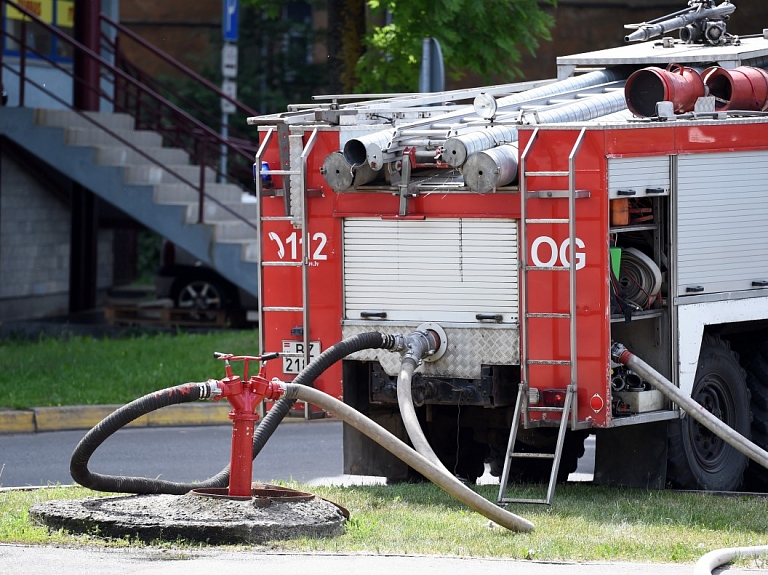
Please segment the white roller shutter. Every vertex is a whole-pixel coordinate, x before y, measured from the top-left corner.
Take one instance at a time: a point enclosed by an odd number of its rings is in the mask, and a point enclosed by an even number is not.
[[[670,163],[669,156],[664,156],[613,158],[608,159],[608,175],[609,195],[611,199],[628,196],[619,195],[619,190],[631,190],[636,193],[630,197],[639,197],[657,195],[668,195],[670,188]]]
[[[751,282],[768,281],[768,153],[761,151],[750,152],[680,155],[678,162],[678,254],[678,294],[682,296],[727,291],[755,289]]]
[[[347,218],[344,222],[344,284],[345,318],[359,320],[362,312],[386,313],[386,320],[464,322],[477,323],[476,314],[501,314],[504,322],[516,322],[518,313],[518,277],[517,224],[513,219],[463,218],[416,220],[384,220],[376,218]]]

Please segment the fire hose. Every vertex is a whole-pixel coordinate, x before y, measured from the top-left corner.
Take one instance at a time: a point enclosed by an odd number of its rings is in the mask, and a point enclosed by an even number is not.
[[[685,395],[671,382],[645,362],[630,352],[621,343],[614,343],[611,347],[611,355],[614,361],[625,365],[652,385],[668,398],[679,406],[688,414],[738,451],[768,469],[768,453],[760,447],[731,428],[690,397]],[[694,575],[711,575],[713,569],[729,562],[735,558],[756,556],[768,553],[768,546],[757,546],[720,549],[710,552],[701,557],[694,567]]]
[[[322,392],[309,387],[319,375],[334,363],[353,352],[376,347],[400,352],[408,347],[409,338],[399,334],[387,335],[376,332],[368,332],[338,343],[327,350],[305,368],[291,384],[274,380],[263,388],[279,400],[258,427],[253,437],[253,452],[255,457],[295,402],[299,399],[326,409],[391,452],[460,501],[500,525],[514,531],[527,532],[534,530],[533,523],[499,507],[468,488],[441,466],[430,461],[377,424],[342,402]],[[220,382],[214,380],[198,383],[188,383],[149,394],[130,403],[115,411],[89,431],[76,447],[71,458],[70,471],[73,479],[82,485],[96,490],[126,493],[162,493],[180,495],[194,489],[226,486],[230,475],[230,466],[206,482],[189,484],[137,477],[125,477],[97,474],[88,470],[88,461],[97,448],[110,436],[119,429],[142,415],[169,405],[191,402],[220,394],[223,387],[226,393],[225,379]],[[259,377],[252,377],[246,384],[259,383]],[[244,388],[239,378],[230,378]]]
[[[71,457],[70,472],[74,480],[85,487],[100,491],[124,493],[159,493],[180,495],[194,489],[227,487],[230,479],[229,465],[216,475],[201,483],[180,483],[148,478],[105,475],[91,472],[88,468],[88,461],[98,447],[109,437],[121,428],[138,418],[158,409],[172,405],[192,402],[211,398],[210,382],[184,384],[150,393],[129,403],[115,411],[91,429],[77,445]],[[400,344],[391,337],[375,332],[368,332],[348,339],[331,346],[297,376],[293,383],[311,386],[315,379],[333,363],[352,353],[366,349],[389,348]],[[295,403],[294,399],[279,399],[254,431],[253,439],[252,458],[255,458]]]

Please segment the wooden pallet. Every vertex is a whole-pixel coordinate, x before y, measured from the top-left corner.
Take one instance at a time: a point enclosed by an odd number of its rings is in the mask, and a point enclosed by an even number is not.
[[[224,327],[227,322],[227,315],[225,310],[213,310],[181,309],[163,306],[133,305],[114,305],[105,307],[104,312],[105,320],[111,325],[150,325],[166,327],[177,326],[204,327]]]

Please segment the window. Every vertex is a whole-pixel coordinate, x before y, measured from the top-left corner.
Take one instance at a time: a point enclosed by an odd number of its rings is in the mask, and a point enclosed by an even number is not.
[[[73,54],[72,46],[52,33],[42,25],[33,21],[15,8],[6,4],[4,23],[7,36],[5,38],[4,53],[10,55],[18,55],[20,50],[19,42],[12,38],[21,39],[22,29],[25,29],[25,42],[29,49],[27,57],[61,61],[71,61]],[[74,18],[74,0],[18,0],[18,3],[45,23],[54,26],[69,36],[73,36]]]

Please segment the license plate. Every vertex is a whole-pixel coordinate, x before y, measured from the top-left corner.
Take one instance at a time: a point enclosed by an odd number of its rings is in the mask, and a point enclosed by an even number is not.
[[[298,374],[306,366],[304,354],[304,343],[299,341],[289,340],[282,341],[282,353],[289,355],[282,357],[283,368],[283,372],[287,374]],[[309,358],[310,362],[318,357],[321,352],[321,347],[319,341],[310,342]]]

